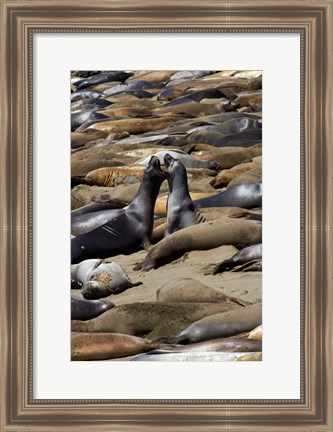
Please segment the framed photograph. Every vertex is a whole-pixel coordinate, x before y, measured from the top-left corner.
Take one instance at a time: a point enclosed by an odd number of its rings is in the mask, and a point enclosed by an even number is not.
[[[332,19],[332,1],[212,1],[110,2],[46,1],[23,2],[1,2],[1,119],[2,226],[1,259],[1,431],[111,430],[116,431],[211,431],[215,430],[256,431],[333,431],[332,412],[332,256]],[[262,125],[263,215],[262,242],[264,246],[261,293],[261,275],[249,279],[245,273],[238,273],[226,294],[263,305],[262,318],[264,333],[261,361],[176,361],[94,361],[71,361],[71,336],[69,291],[70,269],[71,201],[70,180],[93,187],[94,170],[102,168],[97,164],[73,158],[90,126],[86,118],[71,115],[69,107],[72,93],[72,114],[76,112],[75,93],[80,82],[90,78],[83,71],[100,80],[97,92],[108,92],[108,107],[90,109],[101,133],[95,141],[101,148],[106,130],[108,139],[132,140],[135,134],[123,134],[120,124],[110,132],[105,117],[135,118],[141,139],[152,139],[151,131],[171,127],[170,142],[174,146],[192,133],[204,132],[191,129],[211,125],[221,141],[231,138],[227,132],[206,117],[221,109],[243,114],[246,124]],[[156,270],[128,275],[134,282],[149,281],[159,287],[177,274],[177,266],[167,265],[162,280]],[[244,103],[236,98],[239,80],[244,77],[256,87],[249,89],[258,97]],[[183,270],[184,277],[196,279],[195,264],[202,271],[205,261],[199,253],[191,266]],[[142,129],[141,119],[151,119],[152,110],[165,124]],[[131,76],[162,85],[131,89]],[[184,71],[198,71],[194,81],[183,86]],[[170,79],[177,79],[176,93],[169,98]],[[201,102],[207,112],[193,113],[195,102]],[[229,87],[221,87],[221,75],[230,77]],[[260,299],[253,299],[248,292],[259,287]],[[258,147],[258,133],[245,137]],[[190,124],[182,116],[186,109],[192,111]],[[82,321],[74,324],[74,331],[82,332]],[[131,301],[140,301],[136,295],[133,287]],[[219,86],[207,87],[207,78]],[[208,148],[191,149],[192,155]],[[131,176],[129,182],[138,185],[138,179]],[[159,321],[169,319],[164,310]],[[169,155],[164,163],[170,171]],[[141,251],[138,255],[144,259],[148,253]],[[162,331],[154,336],[171,336]],[[161,134],[155,142],[167,139]],[[111,79],[110,71],[119,71]]]

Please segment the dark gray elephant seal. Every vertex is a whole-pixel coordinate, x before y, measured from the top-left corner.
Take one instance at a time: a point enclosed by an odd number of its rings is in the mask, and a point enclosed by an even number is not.
[[[74,264],[89,258],[105,258],[120,254],[129,254],[142,248],[146,248],[151,245],[152,232],[153,228],[154,206],[160,187],[166,176],[161,170],[159,159],[153,156],[145,169],[142,180],[137,195],[125,212],[106,224],[90,232],[77,237],[71,240],[71,262]]]
[[[169,187],[169,193],[167,201],[167,228],[165,232],[165,237],[181,229],[206,221],[204,217],[196,210],[189,193],[187,178],[186,169],[179,159],[175,159],[167,153],[164,157],[164,161],[167,169],[167,179]]]
[[[199,199],[194,201],[194,204],[200,208],[201,207],[205,208],[210,207],[239,207],[245,209],[249,209],[263,206],[262,205],[262,183],[261,182],[257,183],[251,183],[240,185],[235,186],[228,189],[215,195],[208,197]]]
[[[212,273],[214,274],[221,273],[227,270],[230,270],[239,265],[242,265],[251,261],[261,259],[262,257],[262,243],[259,244],[248,246],[238,252],[230,258],[223,261],[217,264],[213,269]]]
[[[106,299],[104,300],[88,300],[82,299],[74,295],[71,295],[71,320],[79,320],[84,321],[89,320],[95,318],[111,308],[115,307],[115,304],[110,301]]]
[[[136,266],[134,270],[148,271],[153,268],[155,268],[179,258],[187,252],[194,250],[207,250],[224,245],[230,245],[243,244],[247,245],[261,243],[262,233],[262,227],[249,221],[237,219],[226,218],[205,222],[200,224],[185,228],[168,236],[151,248],[144,261]]]
[[[249,306],[240,308],[233,310],[208,316],[190,325],[180,332],[172,342],[182,344],[195,343],[213,339],[223,338],[233,336],[243,332],[251,331],[262,323],[262,305],[259,304]]]

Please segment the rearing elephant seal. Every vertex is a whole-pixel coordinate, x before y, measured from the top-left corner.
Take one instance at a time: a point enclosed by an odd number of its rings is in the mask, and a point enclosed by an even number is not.
[[[180,229],[194,225],[205,221],[205,218],[196,210],[189,193],[187,178],[186,169],[180,160],[174,158],[167,153],[164,157],[164,161],[167,169],[167,179],[169,187],[169,193],[167,201],[167,228],[165,233],[165,237]]]
[[[106,224],[90,232],[77,237],[71,240],[71,263],[74,264],[89,258],[105,258],[120,254],[128,254],[143,248],[150,247],[153,227],[153,214],[155,202],[161,185],[167,175],[161,171],[159,159],[153,156],[145,169],[143,177],[137,195],[125,212]]]
[[[256,244],[261,242],[262,234],[262,227],[249,221],[224,218],[226,219],[215,220],[185,228],[168,236],[151,248],[143,262],[135,267],[134,270],[148,271],[176,259],[180,257],[186,252],[194,250],[206,250],[218,247],[224,245],[247,244]]]

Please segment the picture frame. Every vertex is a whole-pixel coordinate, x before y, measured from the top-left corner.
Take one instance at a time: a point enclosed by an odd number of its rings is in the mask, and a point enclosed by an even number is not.
[[[74,1],[19,1],[1,3],[1,114],[2,119],[1,166],[2,177],[1,248],[1,431],[10,431],[103,430],[126,431],[208,431],[221,430],[254,431],[260,429],[267,431],[333,431],[332,412],[332,269],[331,263],[332,251],[332,106],[332,0],[315,1],[238,0],[234,2],[173,0],[161,1],[157,4],[149,1],[113,2],[99,1],[94,3]],[[301,40],[301,234],[302,239],[301,262],[301,398],[296,400],[133,400],[34,400],[32,390],[32,284],[32,235],[33,229],[32,184],[33,101],[32,92],[32,35],[39,33],[89,33],[108,32],[169,33],[176,32],[299,33]]]

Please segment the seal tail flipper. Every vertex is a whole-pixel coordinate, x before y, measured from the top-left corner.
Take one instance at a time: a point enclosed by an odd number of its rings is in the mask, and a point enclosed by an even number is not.
[[[235,264],[234,263],[232,259],[227,259],[220,263],[219,263],[213,268],[212,273],[213,274],[221,273],[234,267]]]
[[[207,222],[207,219],[202,214],[198,208],[196,208],[194,212],[194,224],[197,224]]]

